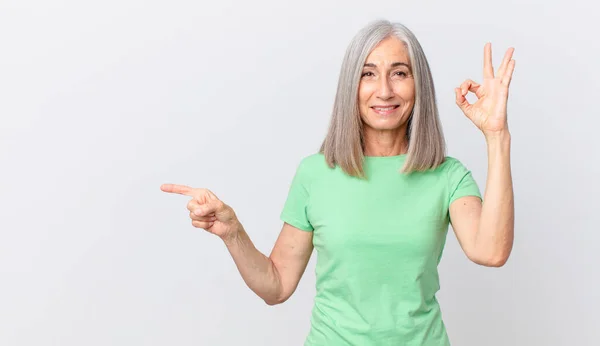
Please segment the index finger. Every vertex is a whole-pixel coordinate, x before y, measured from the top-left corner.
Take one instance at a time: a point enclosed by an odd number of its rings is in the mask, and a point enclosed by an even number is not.
[[[160,187],[162,191],[169,193],[174,193],[188,196],[192,196],[193,190],[194,189],[190,187],[185,185],[171,184],[164,184]]]

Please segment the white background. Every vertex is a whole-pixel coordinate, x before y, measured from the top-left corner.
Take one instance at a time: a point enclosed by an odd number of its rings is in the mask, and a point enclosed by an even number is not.
[[[314,255],[295,295],[283,305],[269,307],[246,287],[220,239],[191,226],[186,208],[187,198],[160,192],[161,183],[176,183],[209,188],[234,208],[259,250],[269,253],[281,227],[279,216],[293,173],[302,157],[316,152],[326,132],[343,54],[353,34],[372,20],[382,18],[403,23],[413,30],[424,47],[433,71],[449,152],[469,167],[484,191],[487,163],[484,137],[455,106],[453,89],[468,77],[481,82],[484,43],[491,40],[496,68],[506,48],[514,46],[516,63],[509,104],[516,214],[515,248],[508,264],[498,269],[480,267],[467,260],[451,232],[440,268],[442,311],[453,345],[494,346],[519,345],[598,345],[599,191],[598,116],[599,74],[597,34],[599,27],[592,1],[405,2],[401,1],[161,1],[0,1],[0,345],[301,345],[308,330],[314,285]]]

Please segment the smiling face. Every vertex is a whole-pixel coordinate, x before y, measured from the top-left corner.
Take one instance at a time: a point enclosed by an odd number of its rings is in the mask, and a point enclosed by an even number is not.
[[[358,94],[359,111],[365,127],[365,131],[399,131],[406,127],[407,121],[413,108],[415,100],[415,86],[407,50],[403,42],[395,37],[390,37],[383,40],[368,56],[362,71]]]

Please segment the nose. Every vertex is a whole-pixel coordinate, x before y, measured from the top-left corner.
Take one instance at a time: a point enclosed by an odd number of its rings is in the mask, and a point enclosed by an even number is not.
[[[378,86],[377,95],[377,97],[383,100],[388,100],[394,96],[393,91],[389,78],[381,78],[381,80]]]

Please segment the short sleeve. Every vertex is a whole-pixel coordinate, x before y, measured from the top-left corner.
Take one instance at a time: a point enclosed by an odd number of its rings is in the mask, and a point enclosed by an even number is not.
[[[466,196],[474,196],[482,198],[479,187],[478,186],[470,171],[459,161],[451,157],[449,160],[448,172],[449,196],[449,205],[458,198]]]
[[[309,179],[309,171],[305,160],[303,160],[298,167],[290,185],[287,197],[282,211],[280,215],[281,220],[299,229],[306,231],[313,231],[314,229],[309,220],[307,211],[309,202],[309,191],[308,187]]]

